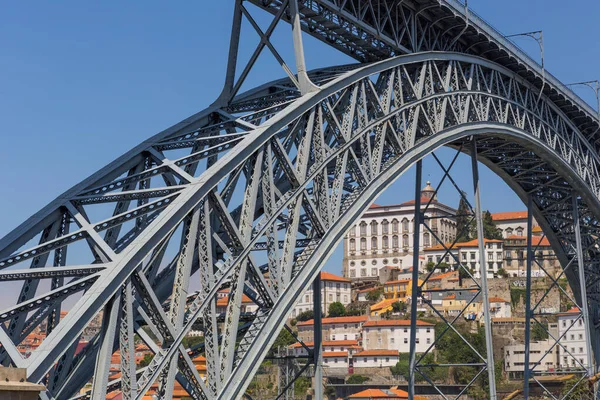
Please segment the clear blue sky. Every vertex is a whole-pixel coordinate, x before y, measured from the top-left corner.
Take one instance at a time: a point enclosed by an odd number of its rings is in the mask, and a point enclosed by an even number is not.
[[[197,1],[90,2],[72,1],[50,2],[5,1],[1,2],[0,23],[0,162],[0,236],[3,236],[58,195],[149,136],[208,106],[219,94],[224,77],[233,1]],[[543,29],[546,43],[546,67],[565,83],[600,78],[600,43],[598,36],[599,0],[560,1],[556,0],[470,0],[471,7],[498,29],[506,34]],[[349,59],[311,39],[306,39],[308,68],[347,63]],[[506,188],[486,191],[483,197],[484,207],[497,211],[521,209],[522,205]],[[262,58],[258,72],[249,78],[249,87],[284,75],[268,56]],[[377,201],[385,203],[411,198],[414,190],[408,177]],[[278,45],[291,42],[289,25],[282,25],[276,32]],[[517,43],[538,59],[537,44],[526,39],[517,39]],[[244,55],[252,51],[258,37],[249,34]],[[596,102],[590,89],[581,89],[577,92],[592,103]],[[495,178],[484,172],[484,182],[492,187]],[[327,268],[335,271],[340,268],[336,261]],[[285,58],[291,60],[290,50],[282,52]],[[436,172],[432,170],[425,173],[435,179]],[[448,193],[449,204],[456,202]]]

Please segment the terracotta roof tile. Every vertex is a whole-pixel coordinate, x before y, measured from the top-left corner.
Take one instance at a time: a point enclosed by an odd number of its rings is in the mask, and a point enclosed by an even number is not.
[[[373,320],[365,323],[362,327],[375,327],[396,326],[411,326],[411,320]],[[416,324],[419,326],[434,326],[433,324],[423,321],[417,319]]]
[[[528,214],[527,211],[518,211],[516,212],[508,212],[492,213],[491,215],[493,220],[496,221],[501,221],[519,219],[526,219]]]
[[[334,352],[323,352],[322,355],[324,358],[329,357],[346,357],[348,356],[348,352],[346,351],[336,351]]]
[[[352,281],[350,280],[324,271],[320,273],[320,279],[323,281],[332,281],[345,282],[349,283]]]

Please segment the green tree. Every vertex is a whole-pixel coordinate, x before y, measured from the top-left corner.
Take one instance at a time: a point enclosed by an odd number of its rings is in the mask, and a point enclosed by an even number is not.
[[[392,309],[394,313],[402,313],[407,311],[407,307],[406,303],[401,301],[397,301],[397,302],[392,303]]]
[[[279,334],[272,346],[270,350],[270,355],[274,355],[278,348],[283,347],[287,347],[297,342],[292,334],[286,329],[282,329]]]
[[[302,322],[310,320],[314,318],[314,314],[312,310],[307,310],[297,315],[296,319],[298,322]]]
[[[425,266],[428,273],[433,271],[435,267],[435,263],[432,261],[428,261]]]
[[[368,301],[374,301],[372,302],[378,301],[381,297],[383,293],[383,288],[377,288],[368,292],[366,296],[365,296]]]
[[[593,398],[592,391],[589,383],[585,378],[582,382],[580,376],[577,375],[572,378],[566,381],[563,385],[561,392],[561,398],[569,400],[574,400],[589,399]]]
[[[531,340],[534,341],[542,341],[548,339],[549,335],[547,331],[547,323],[543,326],[538,323],[534,323],[531,329]]]
[[[346,382],[348,384],[361,384],[369,380],[371,378],[362,375],[356,374],[354,374],[349,376]]]
[[[154,356],[153,354],[148,353],[144,355],[143,359],[139,362],[139,366],[140,368],[148,366],[152,360]]]
[[[496,225],[489,210],[486,210],[483,215],[484,238],[488,239],[492,239],[501,240],[502,236],[501,232]]]
[[[327,386],[324,391],[324,396],[328,399],[335,399],[336,397],[336,392],[335,387],[331,386]]]
[[[472,222],[471,211],[467,203],[464,199],[467,193],[463,192],[463,196],[461,196],[458,207],[456,221],[457,225],[456,227],[457,237],[457,241],[460,242],[468,241],[473,239],[472,234]]]
[[[506,278],[508,277],[508,275],[507,271],[503,268],[499,268],[497,272],[497,274],[499,277]]]
[[[345,315],[346,311],[346,310],[343,304],[339,302],[334,302],[329,305],[328,312],[328,316],[331,317],[340,317]]]
[[[408,379],[409,367],[409,357],[410,357],[409,353],[400,353],[397,365],[389,368],[392,374],[398,376],[402,376]],[[435,382],[443,381],[448,372],[442,367],[421,367],[418,369],[424,373],[429,379]],[[423,357],[419,363],[419,365],[436,364],[433,354],[429,353]],[[419,373],[415,373],[415,382],[422,382],[426,379]],[[417,361],[421,356],[417,355]]]

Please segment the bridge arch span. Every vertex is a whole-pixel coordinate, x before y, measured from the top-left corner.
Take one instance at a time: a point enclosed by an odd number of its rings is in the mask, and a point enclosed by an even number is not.
[[[160,391],[170,391],[176,379],[197,398],[240,398],[292,307],[350,225],[384,189],[416,161],[443,145],[458,147],[474,136],[481,160],[503,178],[522,198],[532,194],[536,219],[542,224],[559,256],[564,260],[575,242],[570,198],[581,196],[580,213],[589,233],[597,229],[600,212],[600,158],[587,139],[559,108],[517,75],[487,60],[462,54],[430,52],[402,56],[357,68],[335,77],[339,70],[324,72],[320,90],[301,97],[283,82],[257,91],[223,108],[212,108],[171,130],[153,137],[85,182],[66,193],[0,242],[0,268],[9,270],[18,264],[22,279],[57,278],[50,295],[35,296],[25,282],[16,306],[0,315],[11,327],[3,338],[4,359],[27,369],[30,380],[41,381],[50,373],[49,393],[60,398],[73,395],[93,376],[95,397],[107,389],[109,357],[117,347],[124,354],[132,353],[132,333],[139,333],[156,354],[149,366],[137,371],[130,358],[124,357],[121,377],[108,385],[128,391],[131,398],[142,397],[156,380]],[[89,266],[71,266],[73,281],[66,284],[50,271],[40,278],[22,270],[44,267],[50,254],[54,254],[54,267],[64,275],[70,264],[60,256],[74,242],[87,242],[94,259]],[[19,359],[15,350],[27,328],[50,319],[57,325],[29,359]],[[72,357],[73,345],[94,316],[104,310],[104,330],[76,357]],[[205,345],[188,353],[181,347],[182,339],[199,320],[204,328]],[[52,317],[69,294],[83,291],[82,298],[61,322]],[[198,352],[206,355],[208,380],[205,384],[193,370],[189,356]],[[110,215],[96,220],[88,208],[97,204],[110,204]],[[589,234],[585,243],[587,261],[594,266],[599,257]],[[217,291],[229,288],[226,310],[217,314]],[[259,308],[252,316],[241,313],[244,296],[248,296]],[[154,342],[140,331],[144,324],[163,340]],[[40,233],[40,245],[14,252],[34,237]],[[191,275],[199,276],[199,290],[189,297]],[[576,276],[570,276],[571,285],[576,288]],[[177,250],[166,258],[171,245]]]

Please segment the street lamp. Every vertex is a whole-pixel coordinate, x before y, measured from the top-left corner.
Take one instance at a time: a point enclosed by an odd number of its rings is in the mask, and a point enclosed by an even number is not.
[[[543,33],[542,29],[537,31],[533,31],[513,34],[505,36],[505,38],[524,37],[528,37],[534,39],[537,43],[540,49],[541,62],[542,72],[542,86],[539,93],[538,102],[541,97],[545,86],[546,81],[545,76],[545,59],[544,44]]]

